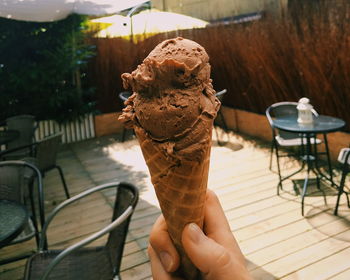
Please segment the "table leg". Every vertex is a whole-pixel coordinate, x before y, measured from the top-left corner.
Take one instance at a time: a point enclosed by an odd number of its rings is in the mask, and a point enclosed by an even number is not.
[[[282,182],[286,180],[303,170],[305,166],[305,162],[303,160],[302,162],[302,166],[296,171],[290,174],[285,177],[282,178],[280,164],[279,166],[278,151],[278,146],[279,145],[275,144],[276,153],[277,157],[277,166],[279,178],[279,182],[277,188],[277,195],[279,195],[279,191],[280,189],[283,190]]]
[[[311,136],[308,134],[304,136],[306,136],[306,156],[307,172],[306,176],[304,180],[303,188],[301,196],[301,201],[302,207],[301,212],[303,217],[304,215],[304,204],[305,196],[307,192],[308,182],[309,178],[309,174],[312,168],[311,163],[311,139],[310,141]],[[302,141],[304,141],[303,139]]]
[[[304,217],[304,202],[307,191],[309,176],[310,172],[313,172],[316,177],[317,188],[323,193],[325,204],[327,204],[326,195],[322,189],[321,190],[320,181],[320,176],[322,177],[324,176],[320,171],[317,164],[317,159],[316,136],[313,136],[307,133],[306,138],[306,155],[307,169],[307,173],[306,177],[304,181],[303,190],[301,195],[302,203],[302,214]],[[314,143],[315,147],[314,153],[313,154],[312,149],[311,138],[314,137],[315,139]]]
[[[316,165],[316,169],[318,173],[321,177],[326,179],[330,182],[332,187],[336,187],[336,185],[333,180],[332,165],[331,163],[329,150],[327,137],[326,133],[323,133],[325,148],[325,152],[327,159],[328,170],[329,176],[328,176],[322,172],[318,165],[318,159],[316,156],[315,164]],[[318,154],[316,150],[315,155],[317,156]]]
[[[308,168],[306,178],[305,178],[303,186],[303,190],[301,196],[301,205],[302,203],[301,211],[303,217],[304,215],[304,201],[307,190],[308,181],[309,175],[309,166]]]

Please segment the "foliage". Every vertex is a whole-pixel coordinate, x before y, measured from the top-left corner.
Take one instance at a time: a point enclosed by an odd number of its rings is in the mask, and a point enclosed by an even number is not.
[[[38,22],[25,22],[0,18],[0,94],[1,98],[0,109],[0,119],[19,114],[33,114],[39,119],[54,119],[60,122],[76,119],[83,114],[92,111],[94,106],[92,99],[92,89],[88,87],[85,68],[89,58],[94,54],[92,47],[86,44],[84,31],[86,19],[82,16],[72,15],[64,20],[44,23]]]

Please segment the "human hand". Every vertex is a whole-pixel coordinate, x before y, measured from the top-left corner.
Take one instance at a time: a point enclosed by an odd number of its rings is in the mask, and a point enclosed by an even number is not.
[[[244,256],[241,252],[237,243],[230,230],[229,225],[219,201],[214,192],[208,189],[207,193],[204,220],[204,232],[194,223],[188,224],[184,229],[182,235],[182,243],[187,254],[193,263],[200,271],[203,279],[208,280],[229,280],[233,279],[246,280],[251,279],[246,268]],[[154,280],[181,280],[180,278],[172,276],[170,273],[176,271],[180,263],[180,258],[172,242],[168,233],[166,224],[163,216],[161,215],[154,225],[150,235],[150,244],[148,248],[148,252],[151,262],[152,275]]]

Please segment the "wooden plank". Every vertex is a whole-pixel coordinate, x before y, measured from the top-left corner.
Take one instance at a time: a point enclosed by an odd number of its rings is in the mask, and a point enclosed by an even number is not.
[[[338,219],[317,228],[307,229],[299,234],[292,236],[292,237],[279,242],[272,245],[250,254],[246,254],[246,256],[250,261],[256,265],[262,266],[271,262],[278,260],[286,255],[290,254],[309,246],[317,243],[340,233],[348,230],[348,226],[344,225],[344,223],[339,219]],[[250,271],[256,267],[249,267]],[[327,231],[327,234],[322,233]],[[308,279],[307,277],[302,279]]]
[[[313,228],[317,228],[332,221],[328,216],[325,218],[319,219],[315,225],[311,225],[306,219],[299,219],[284,226],[276,228],[272,230],[256,236],[257,237],[240,242],[240,246],[242,251],[246,255],[256,252],[271,245],[279,243],[289,239],[296,235],[300,234],[300,233],[312,230]]]
[[[287,213],[290,212],[299,212],[300,207],[300,203],[293,201],[288,201],[283,204],[278,204],[278,205],[263,209],[249,215],[241,216],[240,218],[232,219],[228,214],[228,218],[231,226],[231,230],[236,231],[243,228],[251,226],[258,223],[263,222]]]
[[[157,215],[158,217],[161,213],[161,210],[158,208],[150,204],[148,208],[139,209],[141,210],[137,209],[136,210],[132,217],[132,221],[136,221],[134,222],[137,223],[139,219],[143,219],[147,217],[148,216],[152,216]]]
[[[243,205],[238,208],[235,208],[227,210],[225,212],[226,217],[231,220],[242,217],[243,216],[248,216],[256,214],[256,212],[260,211],[267,208],[274,207],[280,205],[284,205],[285,202],[286,204],[286,199],[283,198],[277,195],[265,198],[261,198],[256,201],[253,203],[247,203]],[[297,201],[299,204],[299,197],[297,197],[290,195],[287,201]]]
[[[151,277],[151,270],[150,263],[148,262],[140,264],[137,266],[135,266],[123,271],[121,271],[120,275],[123,280],[129,280],[144,279],[148,279],[148,277]]]
[[[129,230],[129,234],[127,238],[127,241],[131,241],[132,240],[141,238],[145,237],[149,235],[152,227],[153,226],[153,222],[152,224],[147,225],[143,227],[138,227],[135,229],[133,229]]]
[[[338,252],[328,257],[310,265],[291,274],[281,279],[285,280],[300,279],[317,280],[336,279],[332,277],[337,274],[346,270],[350,269],[350,263],[349,259],[350,253],[350,244],[349,247]],[[349,280],[350,275],[348,271],[347,275]]]
[[[16,266],[9,268],[9,266],[0,266],[0,280],[22,280],[24,276],[24,272],[26,260],[21,260],[17,262],[16,261]]]
[[[124,249],[124,254],[125,256],[130,254],[135,253],[138,251],[142,250],[147,249],[148,243],[148,237],[144,237],[146,238],[141,238],[137,240],[132,240],[134,241],[128,242],[126,243]]]
[[[141,250],[134,253],[126,255],[123,257],[121,267],[121,271],[123,271],[139,265],[139,264],[146,263],[149,261],[148,255],[146,250]]]
[[[347,269],[343,271],[336,275],[334,275],[330,278],[327,279],[332,280],[349,280],[350,278],[350,269]],[[347,257],[348,259],[348,256]]]
[[[262,178],[258,178],[247,180],[242,179],[242,181],[222,187],[214,184],[209,187],[214,190],[217,195],[221,197],[222,203],[231,201],[236,199],[239,197],[245,196],[250,194],[254,194],[260,191],[273,190],[272,186],[276,181],[269,175]],[[274,190],[274,195],[276,194],[276,190]]]
[[[282,214],[260,222],[254,224],[248,227],[241,228],[234,232],[237,240],[242,241],[247,240],[262,234],[266,232],[270,232],[274,229],[284,226],[296,221],[304,219],[305,218],[301,216],[300,211],[292,210]],[[235,223],[235,221],[229,221],[231,228],[239,227]],[[307,210],[309,206],[306,204],[305,209]]]
[[[36,245],[35,238],[28,240],[28,241],[16,244],[1,248],[0,253],[0,260],[4,260],[5,259],[29,254],[35,252],[37,247]],[[10,264],[7,266],[12,267],[13,264]],[[1,270],[2,266],[0,266]]]
[[[294,253],[285,256],[266,265],[262,266],[264,270],[279,278],[281,278],[290,274],[322,259],[332,255],[346,248],[350,247],[350,243],[348,246],[344,246],[344,241],[341,241],[342,235],[348,235],[350,231],[349,229],[348,231],[335,235],[333,239],[329,238],[327,239],[302,249]],[[252,277],[256,274],[254,269],[251,273]]]

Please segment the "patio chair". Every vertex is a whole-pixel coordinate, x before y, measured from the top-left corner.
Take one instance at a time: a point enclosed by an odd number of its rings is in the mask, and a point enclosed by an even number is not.
[[[0,260],[0,264],[4,264],[19,260],[28,257],[36,251],[39,247],[39,232],[38,221],[42,229],[45,220],[43,199],[42,178],[40,172],[34,165],[23,161],[2,161],[0,164],[0,199],[17,202],[25,207],[28,213],[28,220],[20,234],[3,247],[27,241],[35,237],[37,246],[36,250],[29,253],[22,254],[17,256]],[[20,217],[11,216],[11,212],[7,214],[9,219],[15,219]],[[31,174],[35,174],[35,176],[27,177],[28,171],[29,169]],[[37,188],[34,192],[34,179],[36,179],[36,184]],[[39,216],[37,216],[37,211],[39,211]],[[1,231],[5,231],[4,227]]]
[[[34,164],[40,171],[43,178],[47,172],[54,169],[57,169],[59,173],[62,182],[66,197],[69,198],[70,196],[66,182],[64,176],[62,169],[56,162],[60,143],[61,143],[62,134],[61,132],[47,137],[37,142],[24,146],[6,150],[0,153],[0,158],[6,158],[14,152],[16,152],[19,150],[31,148],[32,152],[32,156],[23,158],[23,160]]]
[[[341,177],[340,184],[338,187],[338,192],[337,199],[334,212],[335,215],[338,215],[338,211],[340,200],[341,195],[344,194],[346,195],[348,207],[350,208],[349,191],[345,191],[344,189],[347,175],[349,173],[350,159],[350,148],[342,148],[338,156],[338,160],[342,165],[342,173]]]
[[[228,129],[223,113],[221,107],[218,112],[217,116],[220,116],[220,119],[223,127],[226,133],[227,133]],[[217,98],[218,98],[220,102],[222,102],[225,94],[227,93],[227,89],[223,89],[215,94]],[[223,146],[224,144],[221,140],[220,142],[219,135],[217,125],[213,127],[215,127],[216,137],[217,135],[217,141],[220,146]],[[216,119],[217,121],[217,118]]]
[[[118,96],[119,98],[123,103],[123,105],[125,101],[130,97],[132,93],[128,91],[122,91],[124,92],[120,92]],[[122,142],[126,141],[125,140],[125,138],[127,130],[124,126],[123,128],[122,137]]]
[[[71,280],[82,279],[86,280],[105,279],[120,279],[119,273],[124,246],[130,220],[136,206],[138,199],[138,189],[131,184],[114,182],[102,185],[92,188],[65,201],[55,208],[48,217],[41,235],[40,244],[40,251],[29,259],[26,265],[24,279],[39,279],[43,280],[48,279],[60,279]],[[102,229],[65,249],[61,249],[49,250],[44,248],[44,244],[47,239],[46,233],[53,219],[61,210],[87,196],[107,189],[116,189],[116,195],[112,219],[111,223]],[[92,246],[91,244],[102,240],[103,245],[99,246]],[[104,237],[107,237],[107,241],[105,241]]]
[[[7,144],[6,149],[13,149],[24,146],[32,144],[35,140],[35,134],[36,126],[35,117],[31,115],[20,115],[12,117],[6,119],[6,128],[9,130],[15,130],[19,132],[20,136]],[[10,159],[20,159],[31,154],[30,145],[25,149],[21,149],[16,151],[12,153]]]
[[[276,155],[277,167],[277,172],[279,176],[280,180],[279,187],[283,188],[282,187],[282,182],[280,161],[280,157],[303,156],[305,152],[306,138],[302,135],[295,133],[288,132],[281,130],[279,130],[274,127],[273,120],[278,117],[291,116],[297,118],[298,116],[297,105],[299,104],[296,102],[280,102],[272,105],[267,108],[266,112],[266,116],[268,120],[272,130],[272,139],[270,153],[270,159],[269,168],[272,172],[272,165],[274,150]],[[311,138],[311,143],[314,147],[315,155],[325,154],[327,157],[328,168],[331,175],[332,174],[329,153],[328,144],[326,134],[324,134],[325,152],[318,152],[316,146],[322,143],[321,139],[316,138],[316,136]],[[290,149],[285,153],[280,152],[280,147],[286,148],[297,147],[299,151],[295,152]],[[284,178],[285,179],[293,175],[292,174]],[[277,193],[279,193],[279,189],[278,187]]]

